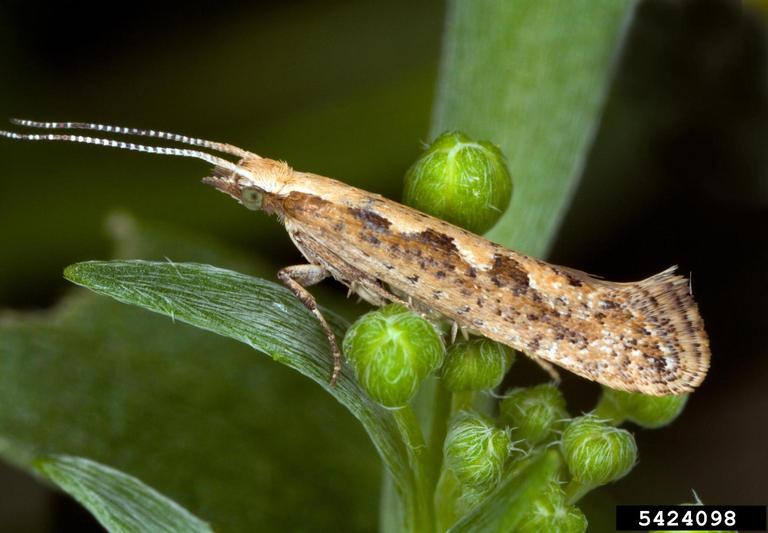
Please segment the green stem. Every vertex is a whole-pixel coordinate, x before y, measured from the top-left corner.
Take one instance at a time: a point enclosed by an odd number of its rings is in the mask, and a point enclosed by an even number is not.
[[[437,380],[435,389],[434,402],[434,411],[430,436],[430,449],[432,453],[432,472],[436,481],[434,492],[434,499],[436,522],[439,531],[447,530],[456,520],[454,508],[455,504],[456,481],[448,478],[443,462],[443,447],[448,428],[448,424],[452,414],[453,402],[452,394],[443,386],[441,382]]]
[[[450,470],[443,468],[438,481],[435,494],[435,512],[438,531],[446,531],[459,519],[457,505],[458,499],[461,495],[461,489],[458,482],[453,474]]]
[[[407,502],[407,526],[409,531],[430,533],[434,531],[434,510],[433,493],[435,484],[431,475],[431,468],[430,451],[426,445],[419,422],[413,409],[409,404],[402,408],[391,412],[395,420],[408,453],[412,476],[412,486],[405,490],[411,493],[404,495]]]
[[[568,484],[565,490],[567,502],[569,506],[574,504],[595,487],[593,485],[584,483],[574,478]]]
[[[560,454],[554,449],[535,453],[521,460],[506,474],[500,485],[477,506],[453,525],[451,531],[455,533],[475,533],[479,531],[518,531],[524,517],[532,512],[534,500],[541,496],[546,487],[557,479],[561,463]]]
[[[451,413],[451,405],[452,401],[450,392],[437,380],[435,383],[434,398],[432,408],[432,422],[429,436],[430,464],[430,470],[432,479],[436,484],[439,477],[442,464],[443,455],[442,451],[445,438],[447,433],[448,423]]]
[[[596,407],[592,413],[599,418],[609,421],[612,425],[617,426],[621,424],[626,418],[620,406],[619,406],[609,397],[603,393]]]
[[[439,459],[433,462],[437,467],[437,484],[434,498],[438,523],[442,531],[455,522],[457,518],[457,501],[461,494],[457,481],[451,472],[447,471],[442,461],[442,452]],[[439,442],[437,432],[433,432],[431,439],[432,450],[442,450],[443,443],[447,432],[449,420],[461,411],[474,409],[477,394],[471,391],[450,393],[438,383],[438,387],[443,391],[436,394],[436,406],[440,406],[442,411],[441,416],[443,423],[439,437]],[[438,421],[434,421],[433,428]]]
[[[476,393],[472,391],[465,391],[463,392],[457,392],[453,393],[451,409],[451,416],[455,415],[463,410],[471,410],[474,408]]]

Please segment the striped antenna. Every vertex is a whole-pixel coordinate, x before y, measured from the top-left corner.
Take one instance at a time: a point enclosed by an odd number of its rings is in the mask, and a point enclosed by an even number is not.
[[[248,178],[254,178],[251,173],[228,160],[198,150],[179,148],[152,146],[101,138],[64,134],[22,134],[14,132],[0,130],[0,137],[20,140],[39,141],[59,141],[90,144],[146,153],[184,157],[200,159],[214,165],[231,171],[235,174]]]
[[[156,138],[201,147],[244,158],[254,156],[250,152],[229,144],[215,142],[193,137],[161,131],[149,130],[101,124],[74,122],[41,122],[23,119],[11,119],[10,121],[14,124],[26,127],[44,129],[77,129],[90,130],[110,133],[141,136]]]

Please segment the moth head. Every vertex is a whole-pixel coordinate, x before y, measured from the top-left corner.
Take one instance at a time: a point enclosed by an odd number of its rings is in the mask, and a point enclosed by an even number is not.
[[[248,209],[272,212],[276,197],[290,176],[291,169],[284,163],[250,154],[249,157],[241,159],[234,167],[230,166],[225,167],[217,166],[213,168],[213,175],[203,179],[203,183],[210,185],[232,197]]]

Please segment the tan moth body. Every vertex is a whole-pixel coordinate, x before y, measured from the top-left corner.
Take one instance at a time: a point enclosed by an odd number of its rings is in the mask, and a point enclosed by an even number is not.
[[[214,175],[203,180],[247,205],[244,194],[260,193],[260,208],[281,218],[293,242],[311,264],[281,269],[280,278],[314,312],[324,326],[336,354],[335,341],[310,294],[303,288],[330,275],[376,306],[396,300],[422,313],[442,316],[471,331],[518,349],[536,360],[549,362],[612,388],[661,395],[688,392],[701,383],[709,367],[709,342],[686,279],[667,271],[637,283],[612,283],[515,252],[460,228],[380,196],[328,178],[292,170],[289,166],[230,146],[168,134],[85,124],[44,124],[19,121],[24,125],[40,127],[74,127],[165,138],[220,150],[240,157],[237,164],[203,153],[172,153],[167,149],[72,136],[4,134],[34,140],[71,140],[157,153],[198,157],[216,164]]]

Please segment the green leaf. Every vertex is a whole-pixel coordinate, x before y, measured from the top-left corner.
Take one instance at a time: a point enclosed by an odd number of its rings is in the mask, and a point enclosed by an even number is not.
[[[514,184],[512,203],[503,218],[489,234],[490,238],[519,251],[537,256],[546,255],[574,191],[589,152],[601,114],[617,56],[635,4],[632,0],[581,0],[561,3],[555,0],[475,1],[450,0],[437,100],[432,123],[432,137],[446,130],[458,129],[475,138],[490,140],[499,145],[507,157]]]
[[[450,529],[450,533],[493,533],[514,531],[530,510],[531,503],[556,477],[561,464],[560,456],[554,449],[533,456],[514,469],[494,492],[472,511]]]
[[[336,387],[329,386],[332,364],[328,342],[316,319],[290,291],[275,283],[220,268],[200,264],[139,261],[92,262],[74,264],[65,270],[65,277],[73,282],[120,301],[141,307],[242,342],[307,376],[325,388],[362,423],[401,491],[410,483],[411,476],[406,451],[398,437],[398,430],[391,413],[371,400],[356,382],[350,369],[345,365]],[[347,325],[334,314],[322,311],[339,332]]]
[[[88,457],[141,479],[223,532],[292,530],[313,531],[368,531],[374,527],[380,463],[359,423],[317,385],[240,343],[80,290],[68,294],[59,305],[42,313],[0,313],[0,456],[30,471],[37,456],[59,454]],[[182,260],[204,260],[239,269],[253,269],[255,261],[195,235],[150,226],[122,216],[110,220],[111,231],[119,237],[119,255]],[[264,275],[275,275],[271,267]]]
[[[87,459],[68,456],[54,456],[37,461],[38,470],[46,477],[85,506],[110,533],[168,532],[213,533],[211,527],[168,498],[149,487],[136,478],[109,467]]]

